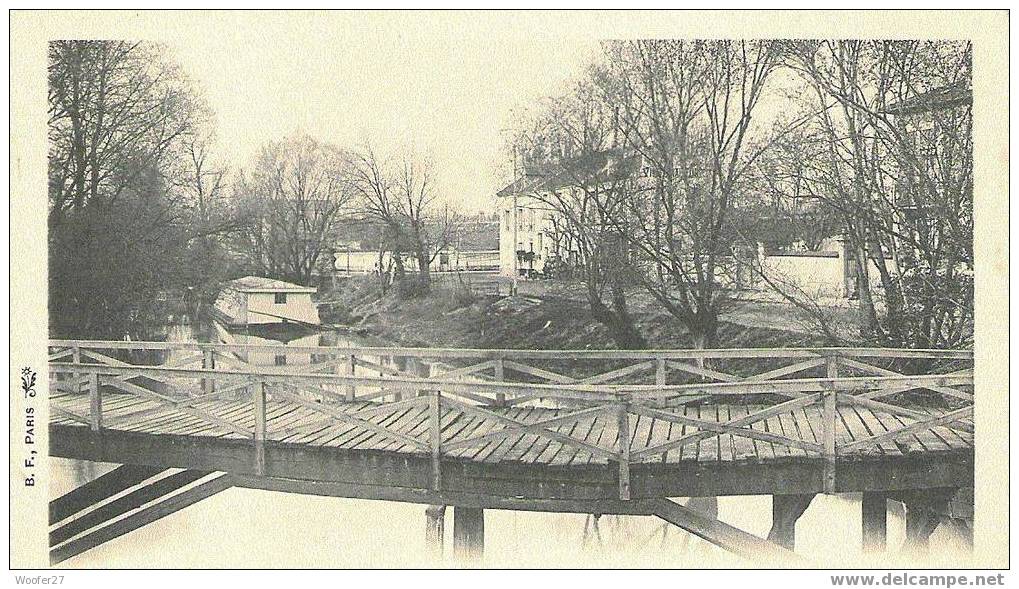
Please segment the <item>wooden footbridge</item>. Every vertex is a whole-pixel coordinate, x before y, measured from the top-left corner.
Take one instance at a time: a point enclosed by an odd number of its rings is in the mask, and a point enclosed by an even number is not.
[[[869,550],[884,549],[886,500],[906,503],[908,542],[920,550],[935,527],[947,517],[965,526],[947,506],[958,490],[973,487],[973,352],[850,348],[615,351],[565,351],[310,347],[149,342],[50,341],[50,452],[54,456],[124,465],[51,503],[51,557],[56,563],[233,486],[426,504],[430,545],[442,548],[444,507],[454,507],[453,545],[464,557],[481,553],[486,509],[653,515],[749,559],[798,562],[794,547],[795,523],[817,493],[863,492],[863,541]],[[759,538],[668,498],[773,494],[773,527],[767,539]]]

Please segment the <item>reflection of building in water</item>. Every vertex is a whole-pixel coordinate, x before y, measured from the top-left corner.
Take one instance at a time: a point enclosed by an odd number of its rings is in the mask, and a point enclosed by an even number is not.
[[[330,345],[323,341],[324,334],[315,333],[285,342],[277,340],[246,334],[232,334],[233,341],[229,343],[253,345],[270,346],[277,348],[272,350],[254,350],[243,352],[236,352],[237,357],[247,363],[260,366],[299,366],[321,361],[309,352],[301,351],[295,351],[289,348]]]

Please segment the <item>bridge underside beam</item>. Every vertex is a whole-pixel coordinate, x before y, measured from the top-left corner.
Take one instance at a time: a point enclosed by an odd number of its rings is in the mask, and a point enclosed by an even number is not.
[[[49,502],[49,523],[52,525],[138,484],[147,479],[165,470],[159,467],[128,465],[122,465],[95,479],[77,487],[71,491]]]
[[[795,553],[773,542],[760,538],[721,521],[678,504],[668,499],[648,500],[656,516],[726,550],[749,560],[794,565],[806,565],[807,561]]]
[[[383,486],[235,475],[233,479],[236,487],[310,495],[391,501],[429,505],[429,509],[446,506],[472,508],[538,512],[654,516],[653,508],[644,500],[623,501],[618,499],[536,499],[503,497],[483,494],[437,491],[389,486]],[[434,517],[429,513],[427,521],[432,522]],[[438,518],[438,510],[435,510],[434,520]]]
[[[103,525],[154,500],[168,495],[210,474],[204,471],[185,470],[174,472],[169,469],[160,473],[167,475],[160,478],[153,477],[130,489],[130,492],[103,503],[92,509],[83,510],[79,515],[65,521],[60,526],[50,530],[49,541],[51,548],[79,534]]]
[[[127,495],[97,508],[83,513],[79,518],[72,519],[51,533],[51,543],[50,558],[51,564],[57,564],[212,496],[233,486],[230,475],[220,472],[214,473],[191,471],[181,471],[140,486]]]
[[[419,454],[350,451],[267,442],[264,447],[264,472],[257,470],[254,445],[250,440],[143,434],[111,431],[96,434],[83,427],[50,425],[50,455],[77,459],[225,472],[240,475],[346,484],[354,488],[372,488],[384,496],[386,487],[421,494],[420,503],[447,504],[440,494],[421,493],[433,485],[431,456]],[[632,465],[630,473],[631,498],[638,498],[783,494],[811,494],[823,492],[823,460],[807,458],[762,463],[754,461],[668,464],[650,463]],[[442,461],[442,493],[550,500],[617,500],[619,496],[616,468],[602,464],[562,467],[521,464]],[[840,463],[837,492],[891,491],[943,487],[973,486],[973,456],[972,451],[850,460]]]

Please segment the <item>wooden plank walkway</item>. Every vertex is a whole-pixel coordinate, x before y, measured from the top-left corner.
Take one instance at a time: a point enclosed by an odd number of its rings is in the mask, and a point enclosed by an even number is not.
[[[447,457],[469,462],[544,465],[560,467],[609,463],[609,457],[596,449],[613,452],[618,444],[618,421],[615,415],[599,410],[575,419],[568,416],[578,410],[544,407],[486,407],[483,413],[443,405],[441,419],[443,445],[477,439],[443,453]],[[362,419],[375,428],[341,420],[294,400],[270,394],[266,402],[266,441],[285,444],[334,449],[338,451],[428,454],[429,430],[428,398],[411,398],[399,403],[346,402],[331,400],[318,403],[347,416],[361,411]],[[103,391],[103,429],[160,436],[184,436],[200,438],[243,439],[250,438],[216,420],[250,431],[256,426],[250,398],[197,400],[187,409],[124,392]],[[816,458],[820,453],[762,439],[752,439],[734,432],[705,432],[708,436],[664,453],[640,455],[641,462],[665,464],[762,462]],[[839,455],[841,459],[855,456],[877,458],[973,450],[974,434],[947,425],[905,433],[876,445],[864,445]],[[855,405],[837,405],[836,436],[840,447],[910,425],[912,418]],[[817,445],[822,427],[822,408],[810,405],[754,422],[748,429]],[[697,427],[654,416],[630,415],[630,453],[673,441],[699,431]],[[720,424],[767,409],[763,404],[710,404],[680,406],[669,410],[673,415]],[[62,410],[51,412],[51,424],[89,428],[73,416],[89,416],[90,395],[54,391],[50,401]],[[522,431],[499,437],[485,437],[509,426],[496,418],[508,418],[526,426],[566,416],[567,420],[547,427],[567,439],[553,439],[539,431]],[[932,418],[948,411],[923,410]]]

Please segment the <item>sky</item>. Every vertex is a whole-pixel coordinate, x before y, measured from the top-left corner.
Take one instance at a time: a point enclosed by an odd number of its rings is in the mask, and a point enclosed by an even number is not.
[[[514,124],[514,113],[557,91],[580,73],[597,51],[597,41],[536,33],[524,36],[510,29],[458,28],[453,21],[445,27],[415,28],[400,20],[374,19],[370,21],[351,16],[337,20],[302,18],[230,29],[201,24],[206,30],[164,40],[171,54],[202,93],[215,115],[216,152],[232,169],[249,163],[263,143],[304,132],[319,140],[353,148],[368,142],[383,154],[409,148],[431,160],[437,191],[468,211],[491,210],[495,194],[506,182],[512,166],[505,155],[505,131]]]

